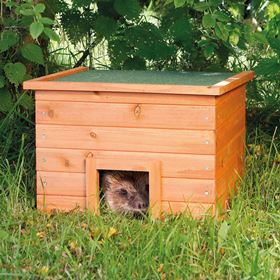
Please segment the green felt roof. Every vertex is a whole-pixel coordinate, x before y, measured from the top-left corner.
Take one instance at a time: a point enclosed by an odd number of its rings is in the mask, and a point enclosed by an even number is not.
[[[207,86],[213,85],[230,77],[234,75],[233,73],[226,73],[204,72],[182,72],[160,71],[139,71],[117,70],[88,70],[90,71],[81,72],[60,78],[53,81],[85,82],[112,83],[144,84],[165,84],[184,85]]]

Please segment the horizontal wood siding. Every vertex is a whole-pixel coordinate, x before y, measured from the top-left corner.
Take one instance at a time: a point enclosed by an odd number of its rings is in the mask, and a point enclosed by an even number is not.
[[[162,163],[162,176],[165,177],[190,178],[205,179],[215,179],[215,155],[203,155],[181,154],[153,153],[129,152],[102,151],[94,150],[55,149],[47,148],[37,148],[36,157],[37,155],[37,170],[46,171],[69,172],[85,172],[85,159],[89,152],[92,152],[94,156],[99,156],[111,158],[121,158],[125,159],[129,158],[132,159],[134,158],[141,163],[141,160],[160,160]]]
[[[239,110],[245,107],[245,85],[244,85],[240,87],[218,98],[217,97],[216,114],[217,114],[216,121],[216,127],[219,127],[223,125],[227,125],[228,122],[232,115]]]
[[[41,210],[50,211],[56,209],[60,210],[61,211],[69,211],[75,209],[83,211],[85,208],[85,197],[65,196],[44,195],[37,195],[37,208]]]
[[[133,93],[111,92],[89,91],[90,92],[72,91],[36,91],[35,96],[36,101],[60,101],[83,102],[110,103],[120,103],[127,104],[131,103],[142,104],[184,105],[212,106],[216,105],[215,97],[211,96],[183,95],[169,95],[157,93]]]
[[[137,104],[92,103],[88,102],[36,101],[36,123],[41,124],[81,125],[102,126],[123,127],[163,128],[180,129],[193,129],[198,130],[206,129],[210,130],[215,128],[215,107],[211,106],[192,106],[170,105]]]
[[[45,194],[48,195],[81,196],[86,196],[85,187],[86,179],[84,173],[72,173],[52,172],[48,172],[39,171],[37,174],[37,194],[41,195]]]
[[[119,151],[127,151],[171,153],[211,154],[215,154],[215,135],[214,131],[184,130],[153,129],[141,128],[123,128],[105,127],[83,126],[74,126],[46,125],[38,124],[36,127],[36,147],[55,148],[84,149],[106,150]]]
[[[230,194],[233,190],[239,178],[243,175],[244,163],[245,139],[245,85],[242,86],[220,97],[216,98],[217,108],[217,122],[220,122],[219,127],[216,132],[217,144],[216,164],[215,165],[216,190],[217,202],[224,210],[227,206],[227,202],[230,198]]]
[[[215,182],[211,180],[189,179],[177,178],[162,178],[162,200],[165,201],[197,202],[201,202],[213,203],[215,200]],[[70,196],[85,197],[86,193],[85,173],[73,173],[51,172],[38,171],[37,174],[37,195],[43,195]]]
[[[162,197],[163,201],[168,201],[191,202],[198,202],[215,203],[215,180],[203,180],[193,179],[171,178],[162,178]]]

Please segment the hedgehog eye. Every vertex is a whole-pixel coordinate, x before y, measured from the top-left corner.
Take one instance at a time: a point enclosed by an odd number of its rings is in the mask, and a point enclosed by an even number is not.
[[[128,193],[126,189],[120,189],[118,192],[119,194],[123,196],[127,196]]]

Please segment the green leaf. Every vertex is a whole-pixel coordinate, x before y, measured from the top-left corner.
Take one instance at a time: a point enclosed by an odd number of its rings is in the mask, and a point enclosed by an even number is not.
[[[27,16],[34,16],[35,13],[33,8],[31,7],[33,6],[25,8],[20,9],[19,13],[22,15]]]
[[[13,105],[13,101],[10,93],[5,87],[4,89],[0,89],[0,112],[5,113],[12,109]],[[5,235],[2,233],[0,229],[0,238],[1,240],[1,236]]]
[[[44,29],[44,25],[40,22],[33,22],[30,26],[30,33],[33,39],[35,39],[39,37],[43,31]]]
[[[47,17],[42,17],[40,20],[40,22],[46,25],[51,25],[55,22],[53,20]]]
[[[218,11],[215,11],[214,14],[217,20],[221,21],[222,22],[229,22],[230,20],[230,15],[229,17],[226,13]]]
[[[133,19],[138,17],[141,11],[141,8],[138,1],[136,0],[115,0],[114,4],[114,8],[117,12],[119,14],[126,17],[128,19]]]
[[[28,110],[32,110],[34,107],[34,101],[32,97],[26,93],[20,98],[19,106],[20,105],[24,107],[24,108]]]
[[[253,34],[254,38],[259,42],[263,44],[267,44],[268,42],[266,36],[263,32],[257,32]]]
[[[103,37],[108,38],[117,31],[117,22],[113,19],[109,17],[102,16],[98,16],[98,17],[95,23],[95,32],[96,30],[97,34],[102,36]]]
[[[278,61],[273,58],[268,58],[260,61],[258,65],[254,68],[255,72],[259,75],[266,75],[270,76],[275,75],[279,75],[280,73],[280,61]]]
[[[7,63],[4,67],[4,71],[9,81],[17,86],[21,83],[23,82],[25,74],[26,74],[26,68],[22,63],[18,62],[16,63]]]
[[[202,19],[202,23],[205,28],[208,28],[215,27],[216,22],[215,17],[214,18],[211,14],[207,14],[205,15],[204,15]]]
[[[42,3],[40,3],[36,5],[34,9],[36,13],[40,14],[43,13],[45,9],[45,5]]]
[[[239,40],[239,34],[235,32],[232,32],[229,36],[229,42],[231,45],[236,46],[238,44]]]
[[[205,3],[200,2],[202,3],[198,3],[194,4],[194,9],[201,12],[206,11],[208,8],[209,10],[209,6],[208,3],[203,2]]]
[[[265,12],[269,19],[271,19],[276,16],[279,15],[280,11],[280,7],[277,3],[273,3],[273,2],[269,4],[266,9],[266,12]]]
[[[51,40],[55,41],[60,42],[60,38],[58,34],[50,28],[46,27],[44,28],[44,32]]]
[[[19,40],[19,36],[18,33],[10,31],[6,31],[1,34],[2,36],[1,40],[0,41],[0,53],[7,51],[8,49],[17,44]]]
[[[185,5],[186,1],[187,0],[174,0],[174,4],[175,8],[181,7]]]
[[[3,88],[5,85],[5,80],[4,76],[1,75],[0,78],[0,88]]]
[[[218,246],[220,249],[223,243],[226,239],[228,234],[229,226],[225,220],[221,225],[219,230],[218,233]]]
[[[27,43],[29,44],[25,44],[20,50],[21,53],[23,57],[32,62],[43,65],[44,63],[44,56],[42,50],[39,46],[32,43]]]
[[[270,38],[269,36],[268,41],[269,43],[271,48],[277,53],[280,58],[280,38]]]
[[[229,34],[229,33],[224,24],[220,22],[217,22],[216,26],[215,27],[215,32],[218,38],[224,41],[227,41]]]

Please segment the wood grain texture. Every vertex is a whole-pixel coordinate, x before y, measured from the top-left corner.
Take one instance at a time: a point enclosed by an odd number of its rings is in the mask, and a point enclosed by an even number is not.
[[[163,192],[162,197],[163,201],[189,202],[208,203],[215,203],[215,181],[213,180],[186,179],[178,178],[163,178],[162,183],[162,188]]]
[[[41,195],[37,195],[37,208],[41,210],[48,211],[54,210],[56,209],[62,211],[70,211],[76,209],[82,211],[86,210],[85,209],[85,197],[65,196],[42,195]]]
[[[47,75],[23,82],[23,89],[35,89],[34,86],[36,87],[36,84],[39,82],[45,82],[53,80],[77,73],[82,72],[88,71],[90,69],[87,67],[82,66],[63,71],[60,72]]]
[[[220,153],[218,152],[225,147],[232,139],[242,131],[244,131],[245,127],[245,106],[243,106],[230,117],[227,122],[226,122],[216,130],[216,153]]]
[[[47,195],[54,195],[81,196],[86,197],[86,191],[85,186],[86,182],[86,178],[84,173],[72,173],[52,172],[48,172],[38,171],[37,174],[37,194],[40,195],[46,194]]]
[[[121,151],[130,151],[180,153],[205,154],[215,154],[215,131],[183,130],[154,129],[134,128],[121,128],[105,127],[83,126],[72,126],[46,125],[38,124],[36,127],[36,147],[54,148],[87,149]]]
[[[210,130],[215,128],[215,108],[212,106],[192,106],[170,105],[135,104],[121,104],[99,103],[73,102],[49,101],[36,101],[36,124],[83,125],[121,127],[164,128],[181,129]]]
[[[146,171],[149,172],[150,188],[150,201],[152,209],[155,205],[159,210],[161,201],[197,202],[213,203],[215,200],[215,184],[214,180],[189,179],[175,178],[161,178],[161,169],[159,161],[149,164],[145,162],[145,169],[141,168],[135,168],[134,165],[130,165],[126,162],[126,168],[120,170]],[[96,162],[97,169],[93,168],[87,173],[74,173],[50,172],[38,172],[37,189],[37,195],[44,195],[70,196],[81,197],[85,197],[85,201],[92,199],[88,202],[93,207],[89,209],[96,211],[99,201],[95,199],[99,197],[99,181],[95,181],[97,185],[91,185],[93,189],[91,190],[87,189],[87,174],[96,174],[96,170],[100,170],[105,169],[110,170],[114,170],[111,164],[114,164],[113,160],[109,161],[107,159],[104,161],[100,160]],[[45,186],[40,182],[45,182]]]
[[[236,192],[238,187],[237,183],[239,179],[243,176],[244,170],[244,142],[245,135],[241,134],[237,138],[242,144],[236,146],[236,150],[230,156],[227,161],[227,165],[223,169],[221,172],[217,172],[216,183],[216,191],[217,201],[222,207],[226,207],[226,202],[230,199],[230,194]]]
[[[212,106],[216,104],[215,97],[211,96],[197,95],[178,95],[174,94],[172,95],[156,93],[137,93],[109,92],[91,91],[87,92],[75,91],[57,91],[36,91],[35,96],[36,101],[61,101],[84,102],[107,103],[119,103],[128,104],[132,103],[137,104],[142,104],[183,105]]]
[[[163,188],[162,184],[161,167],[161,163],[160,161],[156,161],[152,163],[151,163],[149,167],[149,206],[151,213],[152,217],[157,218],[161,217],[162,209],[162,192]]]
[[[162,211],[168,214],[172,214],[174,215],[184,213],[182,214],[190,215],[195,218],[200,218],[206,215],[211,215],[211,216],[215,215],[215,205],[213,204],[190,203],[180,202],[175,202],[171,201],[169,202],[163,202],[162,205]]]
[[[162,164],[162,177],[169,177],[186,178],[215,179],[215,155],[203,155],[181,154],[153,153],[129,152],[104,151],[92,150],[57,149],[43,148],[37,148],[36,155],[36,162],[37,170],[47,171],[68,172],[84,172],[84,159],[90,151],[97,156],[119,158],[121,161],[127,158],[136,159],[140,161],[145,160],[160,160]]]
[[[229,120],[234,113],[241,109],[245,107],[245,102],[246,96],[245,92],[246,88],[244,84],[243,86],[240,87],[228,92],[222,96],[215,98],[217,99],[216,112],[216,125],[215,127],[217,128],[223,125],[225,126],[227,125]]]
[[[85,160],[85,175],[86,179],[85,190],[86,208],[91,211],[92,211],[96,214],[99,214],[99,209],[100,209],[99,205],[100,201],[99,178],[99,174],[97,170],[96,169],[96,163],[92,153],[88,153]],[[81,186],[81,189],[83,189],[83,186]]]
[[[221,95],[225,93],[246,83],[254,78],[254,72],[252,71],[244,71],[233,76],[210,87],[213,88],[218,88],[219,90],[219,95]]]
[[[216,156],[216,166],[215,170],[216,174],[216,179],[220,178],[228,168],[230,162],[233,156],[241,156],[241,158],[244,154],[245,144],[245,132],[244,128],[241,132],[234,136],[234,138],[230,140],[224,148],[220,150],[219,151]]]

